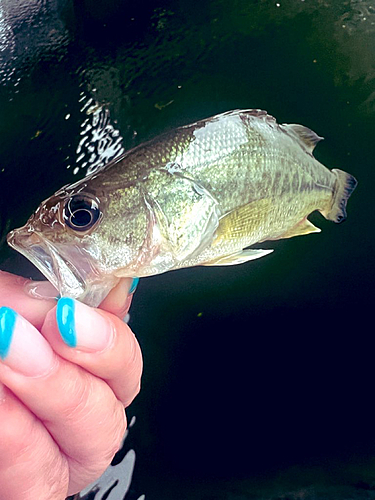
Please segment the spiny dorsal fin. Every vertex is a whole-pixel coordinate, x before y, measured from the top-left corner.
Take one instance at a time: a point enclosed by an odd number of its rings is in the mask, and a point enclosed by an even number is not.
[[[274,127],[278,126],[275,118],[271,115],[267,113],[267,111],[259,109],[235,109],[237,110],[232,110],[216,115],[213,117],[202,121],[197,123],[210,121],[219,119],[223,117],[238,116],[243,119],[260,119],[266,122],[270,125]]]
[[[304,126],[297,124],[282,124],[281,127],[283,129],[290,135],[292,135],[297,138],[308,152],[312,153],[317,143],[325,138],[318,136],[315,132],[308,128]]]
[[[276,119],[266,111],[265,110],[257,109],[247,109],[243,110],[239,110],[237,111],[240,116],[244,119],[252,120],[253,119],[262,120],[266,123],[272,127],[278,127],[278,125]]]

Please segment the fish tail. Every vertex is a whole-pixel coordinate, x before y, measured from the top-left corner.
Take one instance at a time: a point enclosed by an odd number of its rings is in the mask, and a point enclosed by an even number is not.
[[[332,173],[336,176],[336,182],[334,186],[333,196],[329,205],[326,210],[322,210],[321,212],[325,218],[339,224],[344,221],[347,216],[346,209],[347,201],[357,185],[357,180],[351,175],[339,169],[332,169]]]

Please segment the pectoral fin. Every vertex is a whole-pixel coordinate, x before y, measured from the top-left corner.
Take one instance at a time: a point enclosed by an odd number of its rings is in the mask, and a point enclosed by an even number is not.
[[[310,233],[314,233],[321,232],[321,230],[315,226],[307,219],[303,219],[303,220],[275,239],[279,239],[290,238],[296,236],[300,236],[305,235]]]
[[[260,258],[272,252],[274,250],[250,249],[245,249],[240,252],[230,255],[218,258],[208,262],[201,264],[207,266],[214,266],[235,265],[244,263],[248,261]]]
[[[241,239],[254,233],[259,227],[263,225],[268,218],[272,207],[271,199],[260,199],[238,208],[232,211],[220,218],[215,240],[213,245],[220,244],[224,241],[235,240]]]

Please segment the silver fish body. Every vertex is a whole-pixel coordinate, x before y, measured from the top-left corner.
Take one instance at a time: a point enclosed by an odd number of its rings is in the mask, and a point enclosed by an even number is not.
[[[312,212],[317,209],[328,219],[338,222],[344,219],[346,202],[357,183],[352,176],[339,170],[330,170],[316,160],[311,152],[321,138],[302,125],[280,125],[266,112],[258,110],[238,110],[222,114],[166,133],[128,152],[96,172],[72,185],[64,187],[40,206],[25,226],[9,233],[8,243],[33,261],[62,294],[78,298],[91,305],[97,306],[121,277],[142,277],[184,267],[199,265],[232,265],[263,256],[272,250],[247,249],[255,243],[319,231],[306,218]]]

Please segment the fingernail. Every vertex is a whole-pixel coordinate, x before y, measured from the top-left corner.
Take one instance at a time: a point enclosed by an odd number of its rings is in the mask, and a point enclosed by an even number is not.
[[[5,307],[0,308],[0,356],[3,360],[7,357],[12,339],[15,325],[16,321],[16,314],[11,308]]]
[[[31,281],[26,284],[24,288],[27,294],[31,295],[33,298],[44,299],[54,299],[58,296],[58,292],[54,286],[48,281]]]
[[[3,363],[18,373],[28,376],[42,376],[50,371],[54,362],[54,355],[50,346],[38,330],[12,309],[7,307],[0,307],[0,357]]]
[[[139,282],[139,278],[133,278],[133,280],[130,288],[128,293],[130,294],[134,293],[137,287]]]
[[[92,352],[100,352],[110,345],[113,335],[112,326],[103,316],[88,306],[77,301],[67,297],[63,297],[58,300],[56,314],[57,324],[62,338],[66,345],[83,351]]]

